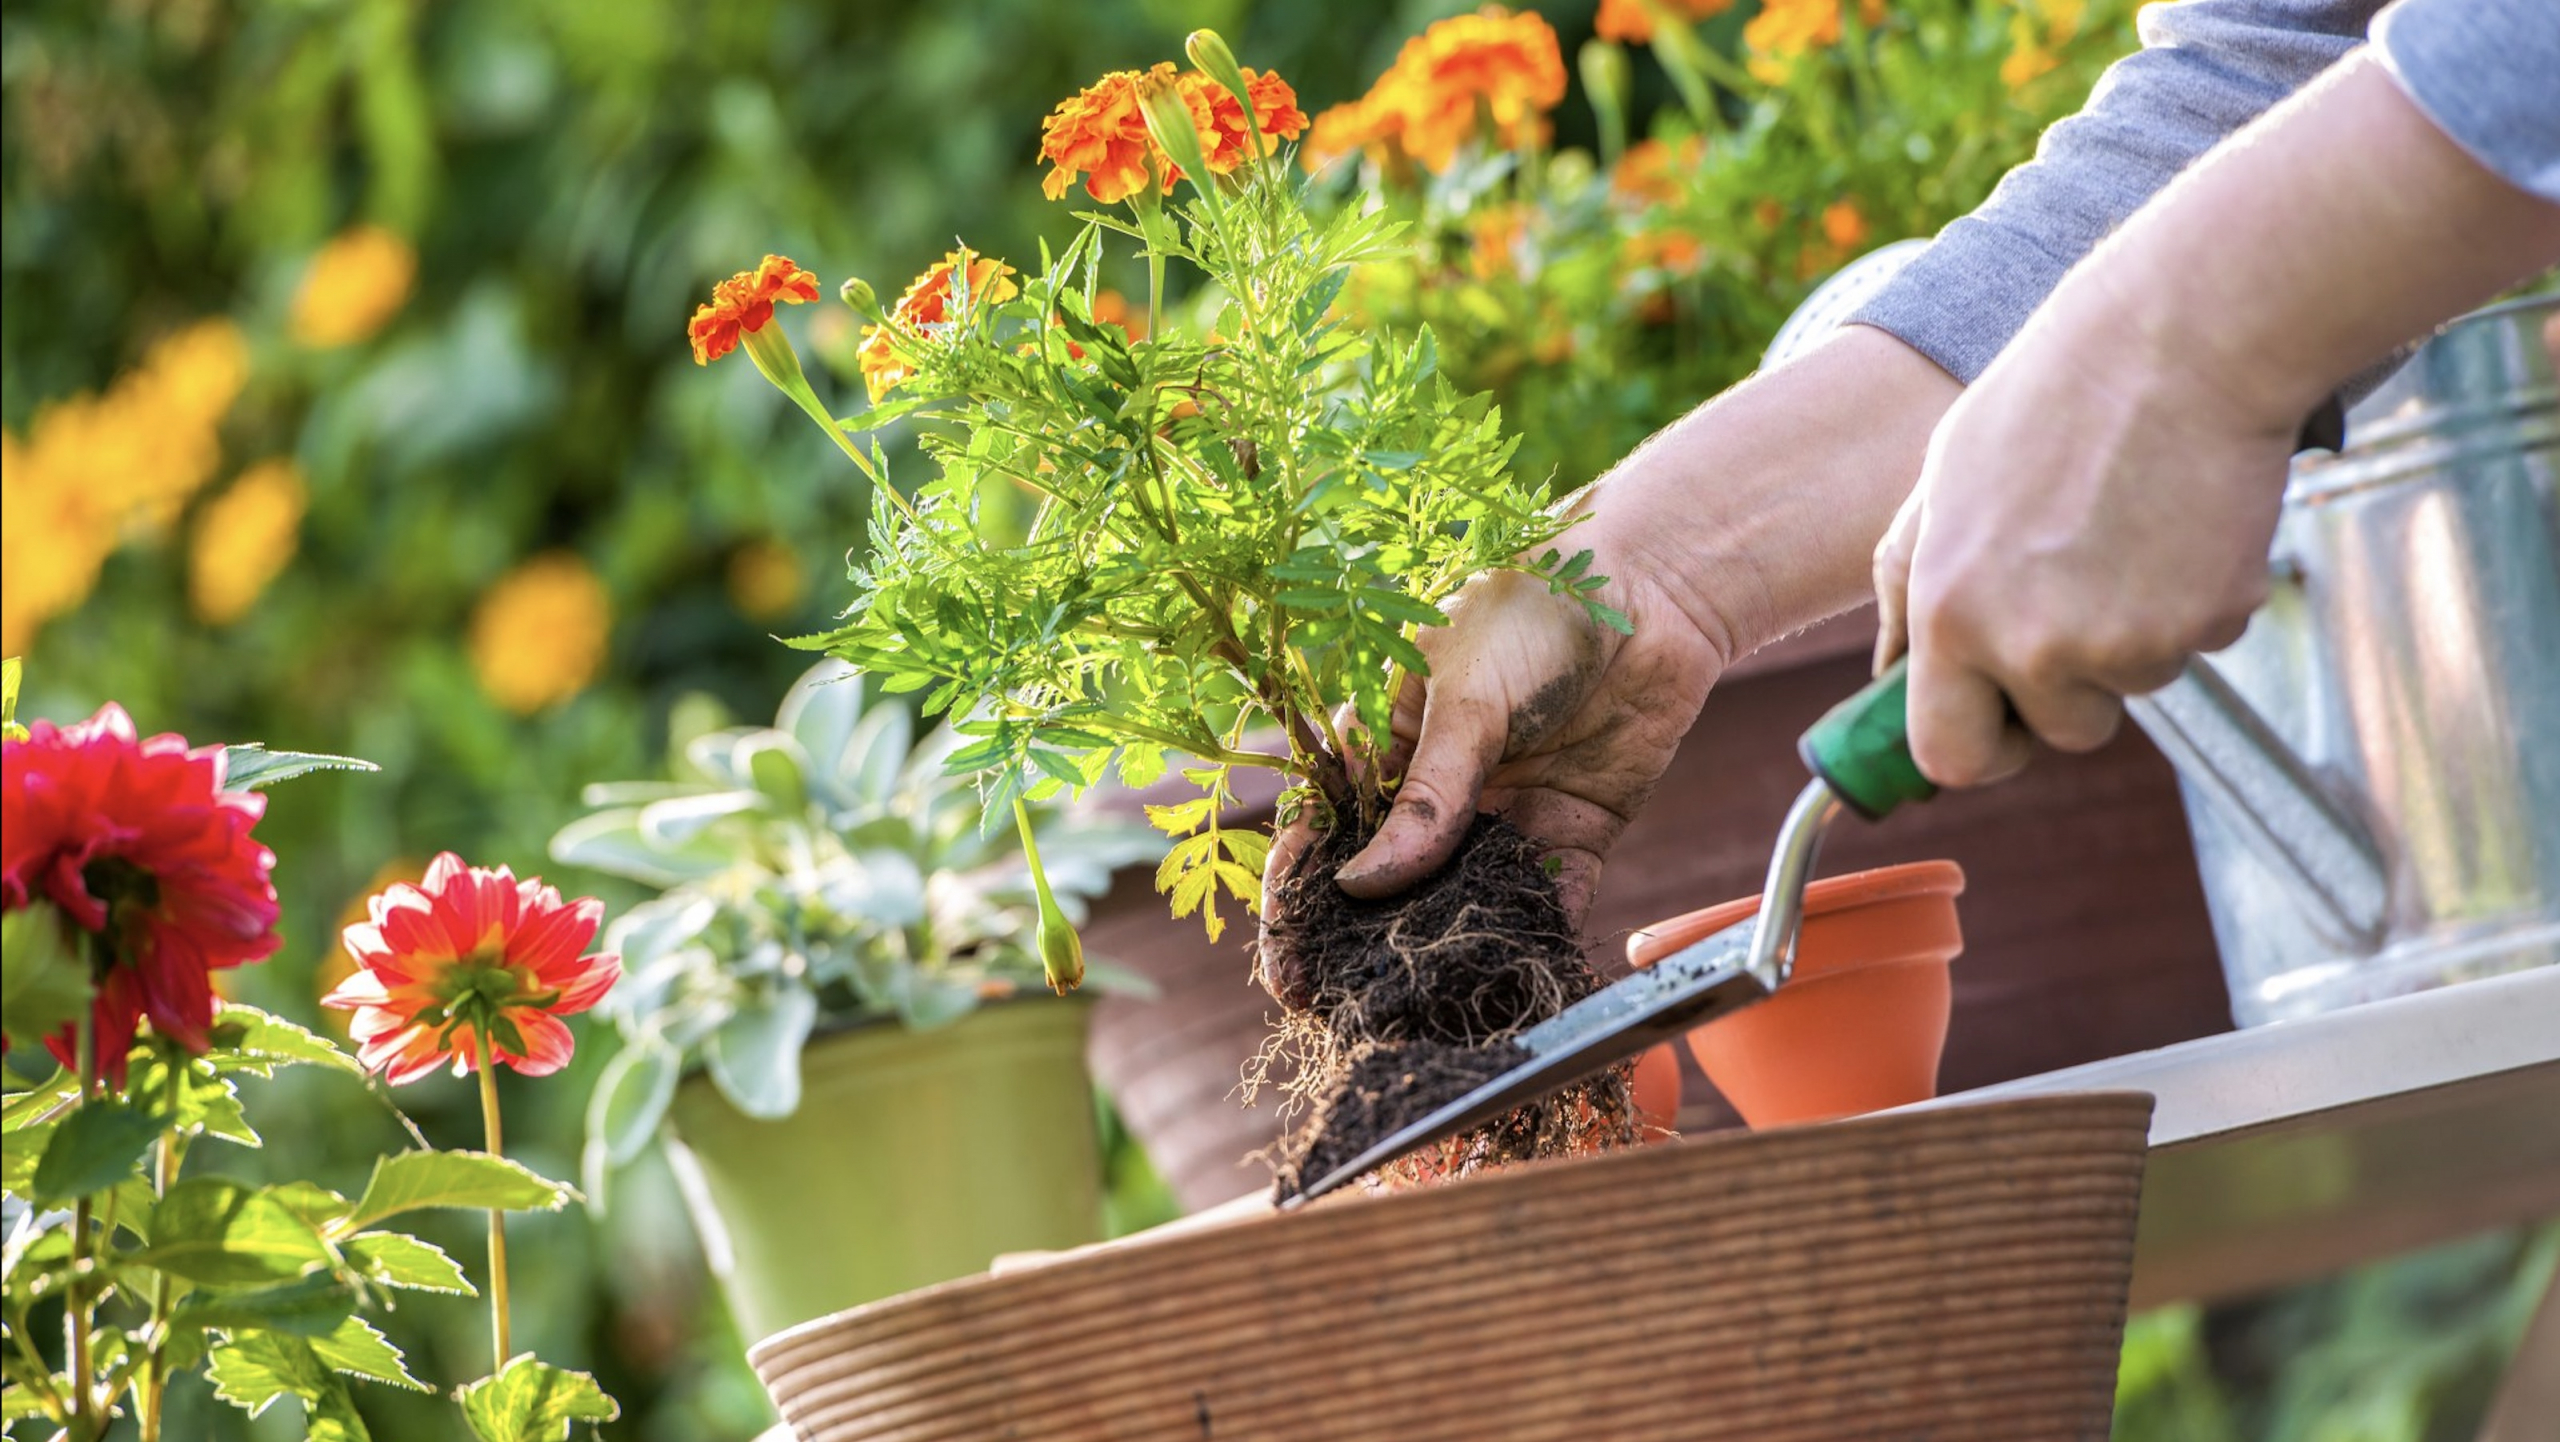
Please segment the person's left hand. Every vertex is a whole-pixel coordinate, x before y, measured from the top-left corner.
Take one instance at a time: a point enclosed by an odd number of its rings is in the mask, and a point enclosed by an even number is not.
[[[2062,751],[2091,751],[2114,735],[2126,697],[2167,685],[2189,655],[2230,645],[2267,592],[2267,556],[2298,427],[2247,403],[2166,349],[2062,315],[2041,316],[1951,409],[1933,436],[1921,480],[1876,552],[1881,667],[1909,635],[1909,745],[1920,770],[1942,786],[1972,786],[2003,778],[2026,764],[2029,732]]]

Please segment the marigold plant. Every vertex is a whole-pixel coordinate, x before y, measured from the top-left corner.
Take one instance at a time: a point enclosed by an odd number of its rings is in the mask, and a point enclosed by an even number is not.
[[[881,479],[854,602],[837,629],[807,641],[961,719],[970,741],[948,764],[986,775],[990,805],[1084,789],[1111,775],[1145,786],[1179,764],[1201,797],[1150,814],[1176,840],[1158,878],[1178,915],[1200,914],[1213,937],[1226,925],[1219,899],[1256,903],[1267,839],[1221,824],[1236,767],[1267,767],[1292,779],[1291,805],[1375,818],[1395,780],[1385,756],[1390,704],[1405,678],[1427,670],[1415,637],[1469,581],[1501,568],[1528,571],[1623,625],[1593,598],[1600,581],[1555,543],[1570,526],[1509,469],[1513,445],[1494,406],[1440,376],[1433,336],[1373,337],[1344,325],[1336,304],[1355,269],[1396,251],[1398,224],[1351,210],[1320,218],[1284,155],[1245,153],[1220,177],[1223,106],[1245,118],[1233,134],[1273,136],[1304,126],[1284,83],[1237,67],[1213,37],[1195,37],[1196,80],[1168,66],[1107,78],[1052,116],[1048,149],[1069,174],[1151,178],[1124,213],[1088,212],[1076,237],[1031,276],[955,251],[876,324],[863,366],[876,394],[898,393],[847,429],[868,430],[923,412],[934,473],[908,497]],[[1217,301],[1189,325],[1162,318],[1141,339],[1096,318],[1098,253],[1113,242],[1134,242],[1152,266],[1186,263]],[[1436,42],[1431,48],[1477,99],[1506,84],[1523,120],[1562,75]],[[977,486],[1001,478],[1040,498],[1026,536],[982,528]],[[1165,202],[1169,175],[1188,178],[1188,200]],[[1520,41],[1527,24],[1472,16]],[[1126,128],[1134,106],[1145,146]]]

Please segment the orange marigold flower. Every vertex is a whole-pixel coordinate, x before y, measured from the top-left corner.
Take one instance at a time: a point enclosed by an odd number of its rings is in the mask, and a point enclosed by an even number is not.
[[[1105,287],[1095,292],[1091,306],[1091,317],[1095,324],[1117,325],[1132,343],[1143,340],[1149,331],[1148,318],[1143,310],[1115,289]]]
[[[1670,275],[1687,275],[1696,272],[1704,256],[1704,247],[1696,237],[1683,231],[1664,229],[1641,231],[1629,238],[1624,252],[1630,266],[1656,268]]]
[[[1011,266],[963,249],[950,252],[915,279],[890,312],[885,325],[867,327],[857,358],[870,398],[876,405],[890,390],[913,375],[913,366],[898,352],[901,331],[913,333],[957,319],[951,312],[957,275],[964,310],[1008,300],[1016,293]]]
[[[1622,155],[1611,176],[1613,194],[1641,205],[1672,205],[1679,201],[1705,154],[1705,138],[1691,134],[1675,144],[1653,137],[1631,145]]]
[[[754,271],[742,271],[715,286],[712,303],[698,306],[687,326],[694,357],[699,366],[728,354],[738,346],[745,334],[758,331],[771,319],[776,303],[806,303],[818,297],[818,278],[783,256],[768,254]]]
[[[1155,178],[1150,166],[1157,158],[1139,103],[1138,82],[1147,76],[1170,77],[1177,68],[1170,62],[1161,62],[1147,72],[1113,71],[1061,104],[1043,121],[1040,157],[1055,166],[1043,182],[1043,193],[1052,200],[1062,198],[1079,173],[1085,176],[1086,193],[1098,203],[1112,204],[1146,190]]]
[[[1402,149],[1428,168],[1442,172],[1453,162],[1457,148],[1476,133],[1480,113],[1491,121],[1496,135],[1506,145],[1519,145],[1541,135],[1544,114],[1561,102],[1568,82],[1554,29],[1537,13],[1513,14],[1493,5],[1475,13],[1443,19],[1406,43],[1393,66],[1372,90],[1370,99],[1392,107]]]
[[[1469,270],[1477,279],[1489,281],[1526,275],[1522,254],[1528,242],[1528,208],[1516,201],[1488,206],[1471,217],[1468,223],[1470,241]]]
[[[1868,235],[1868,224],[1854,200],[1843,198],[1826,207],[1821,216],[1821,225],[1825,241],[1837,251],[1846,252],[1860,245]]]
[[[1598,38],[1636,43],[1649,43],[1654,36],[1656,14],[1665,12],[1690,21],[1708,18],[1730,9],[1735,0],[1602,0],[1594,23]]]
[[[419,884],[394,883],[369,901],[369,920],[346,928],[342,940],[359,968],[323,999],[323,1006],[355,1012],[349,1030],[363,1064],[394,1086],[418,1079],[449,1061],[457,1077],[499,1062],[529,1077],[556,1073],[571,1059],[575,1039],[559,1017],[585,1011],[604,997],[621,975],[616,954],[583,955],[603,918],[603,903],[590,897],[570,902],[537,878],[518,882],[507,868],[472,868],[451,852],[437,856]]]
[[[1399,136],[1398,114],[1374,93],[1359,100],[1338,104],[1315,116],[1300,155],[1302,165],[1311,172],[1342,156],[1365,151],[1381,154]]]
[[[1222,84],[1196,70],[1177,77],[1195,119],[1205,108],[1209,122],[1200,127],[1206,165],[1213,174],[1226,175],[1254,156],[1244,104]],[[1295,90],[1276,74],[1247,68],[1241,69],[1263,137],[1262,154],[1268,154],[1275,140],[1294,139],[1306,130],[1309,120],[1298,107]]]
[[[1742,41],[1751,54],[1749,68],[1754,77],[1772,85],[1783,83],[1792,71],[1792,61],[1810,51],[1838,44],[1843,36],[1843,0],[1764,0],[1763,9],[1746,24]],[[1880,24],[1885,15],[1884,0],[1858,0],[1861,23],[1870,27]]]

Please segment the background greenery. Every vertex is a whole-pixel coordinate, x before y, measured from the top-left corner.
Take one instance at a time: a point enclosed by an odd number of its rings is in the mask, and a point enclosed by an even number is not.
[[[1049,106],[1101,72],[1170,56],[1195,25],[1220,27],[1247,61],[1290,77],[1309,111],[1356,96],[1446,0],[864,0],[11,0],[0,29],[0,423],[27,438],[46,404],[112,390],[161,337],[209,316],[237,323],[251,360],[203,488],[124,534],[86,602],[42,627],[29,648],[28,714],[70,719],[114,697],[148,730],[366,755],[384,774],[311,780],[277,793],[261,835],[280,852],[288,946],[241,980],[246,998],[312,1021],[341,911],[380,873],[445,849],[534,872],[586,780],[648,774],[671,738],[767,714],[806,659],[768,640],[822,623],[867,502],[858,477],[742,363],[696,369],[681,342],[685,315],[714,279],[780,250],[828,276],[867,275],[887,293],[962,235],[989,254],[1027,256],[1069,222],[1037,193],[1034,141]],[[2452,1434],[2552,1249],[2479,1242],[2243,1312],[2170,1313],[2136,1328],[2121,1435],[2413,1439]],[[576,1211],[520,1221],[517,1328],[549,1360],[592,1369],[626,1407],[616,1437],[743,1438],[767,1419],[666,1178],[639,1174],[598,1221]],[[1467,295],[1409,298],[1532,426],[1535,462],[1574,481],[1741,369],[1811,276],[1794,241],[1754,250],[1767,284],[1595,358],[1522,360],[1502,318],[1555,300],[1498,273]],[[1971,201],[2077,88],[2021,99],[1968,73],[1947,88],[1983,138],[1962,164],[1889,131],[1863,130],[1768,177],[1787,214],[1811,218],[1844,193],[1865,197],[1866,245],[1898,238]],[[528,558],[575,555],[599,581],[610,619],[589,684],[528,716],[496,703],[476,678],[466,637],[490,588]],[[237,619],[216,625],[189,602],[189,542],[236,477],[278,457],[295,462],[309,494],[291,561]],[[293,299],[320,247],[355,225],[379,225],[415,245],[415,286],[378,332],[326,347],[296,336]],[[397,1135],[387,1111],[346,1083],[291,1074],[272,1083],[311,1123],[273,1138],[267,1164],[346,1189]],[[580,1114],[610,1034],[593,1026],[569,1075],[507,1089],[521,1159],[550,1176],[575,1175]],[[413,1306],[389,1322],[422,1374],[470,1376],[484,1344],[476,1308]],[[477,1128],[467,1087],[440,1079],[401,1098],[440,1143],[466,1143]],[[1145,1225],[1166,1208],[1126,1139],[1115,1151],[1115,1226]],[[576,626],[536,610],[511,641],[522,661],[575,668]],[[369,1390],[378,1435],[431,1442],[448,1413]],[[789,316],[816,355],[842,354],[851,323],[832,303]],[[287,1435],[289,1417],[252,1427],[201,1397],[187,1436]],[[1592,27],[1590,2],[1542,4],[1571,53]],[[1591,146],[1595,125],[1577,97],[1556,113],[1558,146]],[[2089,45],[2128,48],[2124,6],[2098,5]],[[1637,55],[1635,114],[1673,98],[1659,70]],[[560,876],[619,905],[634,898],[596,877]],[[467,1217],[431,1239],[472,1254]],[[1709,27],[1728,44],[1749,4]]]

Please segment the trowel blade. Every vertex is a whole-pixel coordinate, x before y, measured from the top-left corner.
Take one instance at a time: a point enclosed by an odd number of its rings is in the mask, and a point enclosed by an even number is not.
[[[1712,1018],[1764,999],[1771,992],[1746,966],[1757,917],[1743,920],[1610,985],[1515,1038],[1523,1059],[1508,1071],[1394,1133],[1279,1204],[1284,1211],[1328,1193],[1413,1150],[1459,1134],[1537,1100]]]

